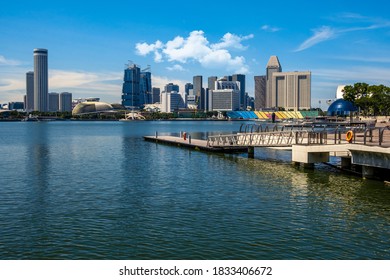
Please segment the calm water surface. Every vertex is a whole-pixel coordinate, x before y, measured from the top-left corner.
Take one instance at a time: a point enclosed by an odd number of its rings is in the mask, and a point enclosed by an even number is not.
[[[255,159],[246,159],[246,154],[230,155],[212,154],[145,142],[141,136],[148,135],[178,133],[185,130],[195,138],[205,138],[208,133],[228,133],[239,130],[240,122],[76,122],[0,123],[0,259],[390,259],[390,189],[382,183],[344,175],[325,166],[317,166],[315,170],[307,171],[291,166],[289,152],[256,148]]]

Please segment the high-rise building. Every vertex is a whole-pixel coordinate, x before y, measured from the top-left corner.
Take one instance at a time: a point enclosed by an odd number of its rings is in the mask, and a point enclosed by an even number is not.
[[[26,95],[25,110],[28,112],[30,112],[34,110],[34,72],[32,71],[30,71],[26,73]]]
[[[153,87],[152,90],[152,102],[151,102],[152,104],[160,102],[160,88]]]
[[[126,107],[130,107],[132,108],[141,106],[140,89],[140,69],[137,65],[133,64],[128,64],[128,66],[124,71],[124,81],[122,89],[122,105]]]
[[[267,64],[266,69],[266,107],[268,108],[272,108],[277,107],[276,102],[277,104],[275,93],[272,88],[272,77],[273,73],[278,72],[282,72],[282,68],[280,64],[277,56],[271,56]]]
[[[180,109],[185,108],[185,102],[182,97],[182,95],[175,91],[167,92],[166,93],[165,91],[161,93],[161,112],[169,113],[172,112],[176,112]]]
[[[151,81],[151,74],[149,70],[149,67],[141,71],[140,67],[135,64],[130,63],[124,71],[124,80],[122,90],[122,105],[126,107],[133,108],[139,108],[143,107],[147,100],[147,94],[151,94],[152,90]]]
[[[38,48],[34,50],[34,110],[36,111],[47,112],[49,108],[48,85],[48,49],[43,49]]]
[[[208,89],[210,90],[214,90],[215,88],[215,83],[217,80],[218,79],[217,76],[210,76],[212,77],[208,77]]]
[[[179,92],[179,85],[173,84],[174,83],[169,83],[165,85],[164,90],[166,92],[170,92],[174,91]]]
[[[214,87],[215,89],[210,91],[209,96],[208,109],[211,111],[232,111],[240,109],[240,81],[228,81],[225,76],[224,78],[220,79],[216,81]]]
[[[67,92],[63,92],[60,94],[59,107],[59,111],[64,112],[71,112],[72,110],[72,93]]]
[[[246,110],[247,105],[246,102],[245,94],[246,92],[245,79],[245,75],[241,74],[235,74],[233,75],[232,76],[232,81],[239,81],[240,83],[240,109],[242,110]]]
[[[260,110],[266,108],[266,76],[264,75],[262,76],[254,76],[254,80],[255,84],[254,83],[255,93],[255,100],[254,107],[255,105],[255,110]]]
[[[191,83],[186,83],[185,86],[185,92],[188,96],[190,93],[190,89],[193,89],[193,84]]]
[[[54,92],[50,93],[49,94],[49,106],[48,111],[51,112],[55,112],[59,111],[59,94]]]
[[[140,94],[144,101],[144,102],[142,105],[145,103],[147,103],[147,98],[152,92],[151,76],[151,72],[148,70],[151,68],[146,68],[140,72]]]
[[[311,109],[311,72],[288,72],[272,73],[272,96],[275,96],[275,103],[274,107],[281,107],[287,110],[292,110],[296,111],[304,109]]]
[[[193,93],[196,97],[196,101],[198,106],[198,109],[205,109],[202,107],[204,107],[202,103],[202,98],[204,91],[203,89],[202,76],[200,75],[193,77]]]

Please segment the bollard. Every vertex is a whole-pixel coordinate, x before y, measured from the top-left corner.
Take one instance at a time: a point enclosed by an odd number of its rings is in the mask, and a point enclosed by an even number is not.
[[[155,138],[158,138],[158,132],[156,130],[155,134]]]
[[[188,139],[190,145],[191,143],[191,135],[188,135]]]

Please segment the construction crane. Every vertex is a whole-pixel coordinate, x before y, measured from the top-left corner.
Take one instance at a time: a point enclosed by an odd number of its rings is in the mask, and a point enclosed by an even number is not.
[[[151,66],[149,65],[148,64],[146,68],[141,71],[143,72],[151,72]]]

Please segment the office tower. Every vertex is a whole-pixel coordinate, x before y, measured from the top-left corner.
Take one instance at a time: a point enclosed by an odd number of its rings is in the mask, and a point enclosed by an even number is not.
[[[149,67],[145,69],[143,69],[140,73],[140,96],[143,101],[141,104],[142,107],[144,105],[142,104],[148,103],[148,97],[151,95],[152,91],[151,76],[150,67]]]
[[[166,92],[170,92],[174,91],[179,92],[179,85],[173,84],[174,83],[169,83],[165,85],[164,90]]]
[[[161,112],[169,113],[172,112],[176,112],[180,109],[185,107],[185,103],[183,99],[182,95],[175,91],[167,92],[166,93],[165,91],[161,93]]]
[[[34,110],[36,111],[47,112],[49,108],[48,104],[49,100],[48,93],[48,49],[34,49]]]
[[[246,91],[245,82],[245,75],[241,74],[235,74],[233,75],[232,76],[232,81],[239,81],[240,83],[240,109],[245,110],[247,106],[245,96]]]
[[[60,94],[52,92],[54,93],[49,93],[49,106],[48,111],[51,112],[55,112],[59,111],[59,95]]]
[[[196,97],[196,102],[199,110],[200,109],[204,109],[204,104],[202,104],[202,97],[204,94],[203,86],[202,81],[202,76],[198,75],[193,77],[193,93]]]
[[[274,95],[275,93],[272,88],[272,77],[273,73],[278,72],[282,72],[282,68],[280,64],[277,56],[271,56],[267,64],[266,69],[266,84],[267,82],[266,89],[266,107],[268,108],[272,108],[277,107],[277,97]]]
[[[153,87],[152,90],[152,97],[151,104],[157,103],[160,102],[160,88]]]
[[[146,96],[152,92],[150,67],[148,67],[142,71],[136,64],[129,63],[124,71],[124,80],[122,90],[122,105],[129,108],[139,108],[143,107],[147,100],[148,96]]]
[[[232,111],[240,109],[240,81],[228,81],[225,76],[224,78],[220,79],[216,81],[214,86],[214,90],[210,91],[209,96],[208,109],[211,111]]]
[[[210,90],[214,90],[215,88],[215,83],[217,80],[218,79],[217,76],[210,76],[212,77],[208,77],[208,89]]]
[[[189,83],[186,83],[185,86],[185,92],[188,96],[190,93],[190,89],[193,89],[193,84]]]
[[[255,100],[254,102],[255,110],[260,110],[266,108],[266,76],[264,75],[262,76],[254,76],[254,78],[255,86],[254,84],[255,90]]]
[[[66,92],[62,92],[60,95],[59,106],[59,110],[62,112],[71,112],[72,110],[72,93]]]
[[[140,97],[140,69],[137,65],[133,64],[128,64],[126,69],[124,71],[124,81],[122,89],[122,104],[123,106],[131,108],[140,107],[142,99]]]
[[[28,112],[30,112],[34,110],[34,72],[32,71],[30,71],[26,73],[26,93],[25,110]]]
[[[287,110],[292,110],[296,111],[304,109],[310,109],[311,105],[311,72],[282,72],[278,73],[272,73],[272,96],[276,97],[276,101],[274,107],[281,107]]]

